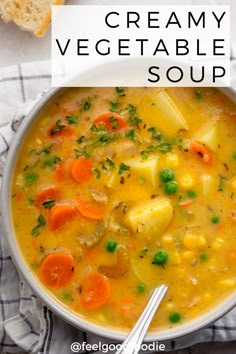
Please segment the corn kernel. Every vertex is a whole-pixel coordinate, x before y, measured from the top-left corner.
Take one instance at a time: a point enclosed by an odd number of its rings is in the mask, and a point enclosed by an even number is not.
[[[202,249],[206,247],[207,243],[207,242],[204,236],[200,235],[196,235],[188,234],[184,236],[183,241],[184,247],[189,250],[196,249]]]
[[[182,259],[185,260],[191,260],[195,258],[196,257],[195,252],[191,251],[184,251],[181,255]]]
[[[167,234],[165,235],[163,235],[162,238],[162,242],[164,245],[173,244],[174,240],[172,236]]]
[[[179,184],[181,188],[182,187],[184,189],[188,189],[192,187],[194,183],[194,181],[193,177],[189,174],[188,173],[184,175],[180,178]]]
[[[165,307],[167,309],[165,310],[170,310],[170,311],[174,309],[176,306],[173,302],[168,302]]]
[[[175,168],[179,166],[179,160],[178,155],[172,153],[168,153],[166,156],[166,166],[168,166],[170,168]]]
[[[226,279],[219,281],[219,285],[225,286],[231,288],[229,287],[234,287],[235,285],[235,280],[233,279]]]
[[[170,260],[172,264],[177,265],[181,263],[182,262],[181,259],[179,252],[175,251],[177,252],[173,252],[170,258]]]
[[[234,179],[231,181],[231,185],[234,190],[236,190],[236,179]]]
[[[224,240],[220,238],[216,238],[212,245],[212,248],[215,250],[219,250],[222,246],[224,244]]]

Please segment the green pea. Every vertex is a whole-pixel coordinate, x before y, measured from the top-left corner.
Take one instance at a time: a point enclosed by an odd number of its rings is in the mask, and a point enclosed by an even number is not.
[[[117,246],[117,242],[114,240],[109,240],[107,243],[106,248],[108,252],[113,253],[115,250]]]
[[[159,251],[154,255],[152,263],[155,264],[161,265],[165,264],[168,260],[168,254],[165,250],[161,250]]]
[[[146,288],[145,284],[141,283],[137,285],[137,292],[140,293],[144,293],[146,289]]]
[[[199,258],[201,258],[199,259],[203,262],[205,262],[209,259],[208,258],[207,254],[203,253],[202,253]]]
[[[178,185],[176,181],[169,181],[171,182],[167,182],[164,187],[164,190],[166,194],[174,194],[176,193],[178,189]]]
[[[165,168],[161,171],[160,172],[159,176],[161,181],[164,182],[168,182],[173,180],[174,178],[174,173],[171,169],[167,168]]]
[[[214,224],[218,224],[220,222],[220,218],[218,216],[214,216],[211,218],[211,222]]]
[[[169,321],[173,323],[176,323],[180,321],[181,320],[181,316],[178,312],[174,312],[170,314],[169,317]]]

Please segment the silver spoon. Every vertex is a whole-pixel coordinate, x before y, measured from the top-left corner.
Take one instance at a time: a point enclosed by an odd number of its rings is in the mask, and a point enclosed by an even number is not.
[[[120,349],[115,354],[137,354],[139,351],[144,337],[152,319],[157,309],[166,293],[168,287],[166,285],[162,285],[155,289],[148,303],[136,324],[135,325],[125,340],[122,344]]]

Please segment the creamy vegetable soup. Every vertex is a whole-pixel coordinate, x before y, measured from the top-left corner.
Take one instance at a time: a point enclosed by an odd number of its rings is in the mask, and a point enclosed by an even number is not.
[[[12,212],[14,226],[19,244],[26,261],[39,280],[62,303],[80,316],[101,325],[123,330],[132,328],[148,301],[155,286],[165,283],[169,286],[168,292],[151,326],[152,330],[173,327],[189,321],[206,312],[233,291],[236,287],[236,108],[222,92],[211,88],[198,89],[192,88],[116,88],[67,89],[47,106],[26,137],[18,157],[12,183]]]

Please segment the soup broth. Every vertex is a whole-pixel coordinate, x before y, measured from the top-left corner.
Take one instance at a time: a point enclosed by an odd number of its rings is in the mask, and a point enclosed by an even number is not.
[[[150,330],[171,328],[202,315],[230,294],[236,286],[236,107],[222,92],[212,88],[197,89],[193,88],[73,88],[65,91],[48,105],[32,127],[23,144],[17,160],[12,183],[12,217],[17,239],[25,259],[30,268],[49,291],[62,303],[80,316],[98,324],[121,330],[131,329],[149,300],[154,287],[164,283],[169,287],[167,294],[151,324]]]

